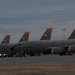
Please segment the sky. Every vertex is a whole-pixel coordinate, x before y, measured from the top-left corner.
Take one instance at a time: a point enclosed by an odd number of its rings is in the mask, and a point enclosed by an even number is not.
[[[10,44],[11,43],[18,42],[21,37],[22,36],[24,32],[29,31],[30,33],[29,41],[34,40],[40,40],[40,39],[42,35],[46,29],[47,28],[53,28],[53,30],[51,40],[60,40],[64,39],[63,32],[62,28],[63,30],[64,28],[66,29],[65,32],[65,38],[66,40],[74,29],[75,27],[75,0],[0,0],[0,43],[6,34],[11,34]]]

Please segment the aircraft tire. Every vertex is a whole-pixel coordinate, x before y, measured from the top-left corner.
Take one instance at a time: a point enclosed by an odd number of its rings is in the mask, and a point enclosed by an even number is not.
[[[63,56],[63,54],[58,54],[61,56]]]
[[[73,54],[73,52],[69,52],[69,55],[72,56]]]

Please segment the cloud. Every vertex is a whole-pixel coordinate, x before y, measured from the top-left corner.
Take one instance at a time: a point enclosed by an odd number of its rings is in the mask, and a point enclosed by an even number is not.
[[[27,31],[31,31],[30,39],[31,41],[31,36],[33,40],[38,39],[40,38],[45,29],[46,28],[50,27],[54,28],[53,30],[52,39],[63,39],[63,37],[60,37],[62,36],[63,36],[62,33],[61,28],[65,28],[67,29],[66,32],[67,34],[65,35],[68,35],[67,38],[71,32],[75,27],[75,9],[74,11],[75,7],[75,0],[0,0],[0,32],[1,36],[3,34],[11,33],[15,39],[15,40],[20,39],[19,38],[18,36],[17,39],[16,38],[16,33],[21,36],[23,32]],[[32,36],[35,35],[36,35],[37,33],[37,37]],[[60,35],[59,37],[59,33]],[[59,32],[60,30],[60,33]]]

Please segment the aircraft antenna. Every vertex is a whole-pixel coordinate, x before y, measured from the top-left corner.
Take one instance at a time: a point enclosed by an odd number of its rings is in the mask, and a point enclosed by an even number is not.
[[[60,30],[64,31],[63,32],[63,38],[65,41],[65,33],[66,29],[64,28]]]

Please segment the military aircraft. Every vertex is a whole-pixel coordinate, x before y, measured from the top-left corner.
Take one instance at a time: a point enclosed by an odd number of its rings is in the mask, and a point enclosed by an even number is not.
[[[9,44],[10,38],[11,35],[6,35],[2,41],[1,44]],[[6,54],[0,54],[0,58],[2,56],[6,56]]]
[[[56,40],[52,41],[47,40],[35,41],[31,41],[19,43],[11,48],[11,50],[18,52],[21,52],[19,51],[24,50],[22,51],[28,54],[28,55],[33,56],[36,54],[40,54],[39,55],[42,53],[45,54],[53,54],[66,55],[72,55],[75,51],[75,40],[73,37],[72,39],[62,40],[58,40],[54,41]],[[74,35],[71,35],[72,38]]]
[[[17,52],[10,49],[13,47],[15,47],[15,44],[2,44],[4,45],[0,45],[0,50],[1,54],[5,54],[5,53],[9,55],[9,56],[15,53],[17,54],[17,56],[21,56],[25,53],[21,50],[21,51],[17,53]],[[52,31],[52,28],[47,28],[40,40],[50,40]],[[24,42],[24,41],[27,42],[29,37],[29,33],[31,32],[25,32],[18,43],[18,44]],[[18,55],[18,54],[19,54],[20,55]]]
[[[47,28],[46,31],[45,31],[40,39],[41,40],[50,40],[51,39],[52,29],[54,28]],[[22,51],[16,52],[17,56],[27,56],[27,53],[24,52],[24,50],[20,50]],[[20,46],[18,45],[20,44],[13,46],[15,47],[16,46]],[[36,53],[35,55],[38,56],[36,55],[40,55]],[[22,43],[22,42],[21,41],[21,43]],[[12,47],[12,48],[13,48],[13,47]]]
[[[6,35],[6,36],[3,40],[0,45],[0,56],[4,57],[5,56],[12,56],[15,52],[10,50],[10,48],[14,46],[14,44],[9,44],[10,35]],[[21,38],[18,43],[25,41],[28,41],[29,35],[30,32],[24,32],[23,36]]]

